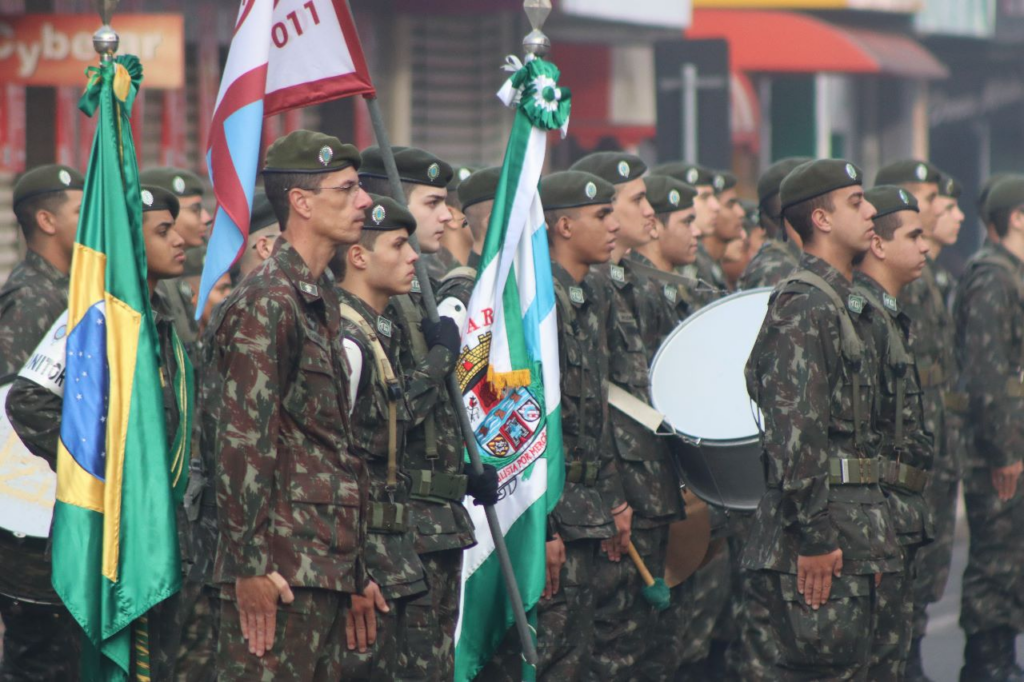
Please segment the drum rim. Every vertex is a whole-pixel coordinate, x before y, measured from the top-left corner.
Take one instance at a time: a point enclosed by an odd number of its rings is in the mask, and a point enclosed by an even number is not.
[[[734,292],[703,307],[680,323],[677,327],[664,338],[649,365],[648,393],[651,397],[652,407],[658,408],[653,404],[654,398],[653,383],[654,369],[666,346],[677,335],[687,326],[707,312],[723,305],[728,301],[737,300],[744,297],[772,292],[775,288],[766,286]],[[686,433],[675,426],[666,415],[665,422],[678,434],[691,440],[698,439],[702,442],[736,445],[761,438],[760,432],[747,436],[729,439],[716,439],[706,438]]]

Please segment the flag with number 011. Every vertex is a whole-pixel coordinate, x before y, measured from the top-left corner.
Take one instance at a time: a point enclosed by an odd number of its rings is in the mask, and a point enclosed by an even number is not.
[[[258,167],[263,117],[292,109],[354,95],[374,96],[374,91],[346,0],[242,0],[214,112],[207,148],[207,163],[218,207],[205,261],[197,306],[197,318],[202,314],[209,291],[243,253],[248,236],[252,201]]]

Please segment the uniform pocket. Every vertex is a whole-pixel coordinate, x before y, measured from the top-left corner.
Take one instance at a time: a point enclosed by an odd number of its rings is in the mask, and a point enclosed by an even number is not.
[[[355,550],[358,542],[361,499],[357,481],[348,481],[339,474],[331,473],[293,474],[288,487],[288,496],[292,513],[291,523],[288,529],[294,541],[300,542],[309,553],[324,556],[333,553],[349,553]]]
[[[889,521],[887,505],[881,500],[877,503],[835,499],[834,494],[829,502],[829,514],[832,524],[836,528],[839,538],[839,545],[843,552],[844,561],[867,561],[880,559],[890,555],[890,548],[895,545],[894,533]]]
[[[818,667],[835,667],[865,663],[869,660],[871,640],[871,576],[845,576],[832,580],[832,587],[828,601],[816,611],[808,606],[797,590],[797,575],[779,574],[778,578],[784,613],[774,614],[772,622],[780,648],[780,657],[785,663]]]

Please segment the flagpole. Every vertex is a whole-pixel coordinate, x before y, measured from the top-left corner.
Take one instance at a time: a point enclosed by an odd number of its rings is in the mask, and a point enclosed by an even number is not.
[[[513,613],[522,648],[524,661],[535,667],[538,662],[533,632],[528,622],[504,537],[495,509],[492,505],[485,505],[484,510]],[[405,206],[406,200],[391,145],[378,100],[374,97],[366,99],[370,119],[382,158],[393,198]],[[454,373],[449,373],[446,383],[449,398],[458,416],[460,427],[474,473],[479,474],[484,471],[474,431],[464,404],[462,392]],[[524,7],[534,29],[524,40],[524,48],[528,51],[546,51],[551,45],[540,29],[550,9],[550,0],[524,0]],[[436,302],[425,260],[419,259],[415,265],[416,272],[427,317],[435,323],[439,319]],[[417,253],[421,252],[416,235],[412,234],[410,241]],[[536,9],[545,6],[548,10],[539,16]]]

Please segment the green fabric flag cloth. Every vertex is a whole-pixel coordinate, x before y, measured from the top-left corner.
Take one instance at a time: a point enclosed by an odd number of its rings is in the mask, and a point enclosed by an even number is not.
[[[180,589],[181,573],[172,485],[175,481],[165,424],[158,338],[150,306],[142,226],[142,208],[135,150],[131,135],[129,115],[142,78],[142,68],[136,57],[124,56],[89,69],[89,81],[78,107],[88,115],[99,114],[88,168],[71,272],[67,333],[65,390],[57,468],[57,499],[53,513],[53,586],[84,631],[83,680],[125,680],[130,673],[133,624],[153,606]],[[191,372],[186,360],[178,370]]]

